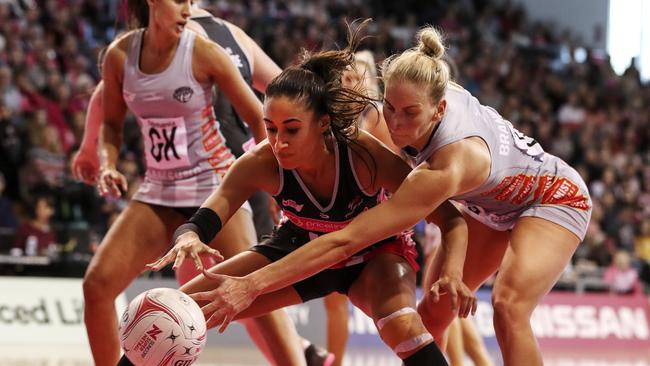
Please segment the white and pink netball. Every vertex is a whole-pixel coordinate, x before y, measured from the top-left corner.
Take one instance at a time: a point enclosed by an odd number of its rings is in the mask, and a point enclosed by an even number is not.
[[[155,288],[136,296],[122,315],[119,325],[119,334],[122,349],[129,360],[136,366],[160,365],[179,366],[189,366],[196,360],[204,347],[206,340],[206,322],[203,314],[198,304],[187,295],[178,290],[169,288]]]

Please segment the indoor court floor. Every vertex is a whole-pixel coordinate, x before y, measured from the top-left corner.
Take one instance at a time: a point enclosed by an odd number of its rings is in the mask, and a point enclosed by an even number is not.
[[[545,366],[650,366],[650,349],[618,349],[596,350],[590,349],[572,350],[544,349]],[[7,347],[0,344],[0,366],[92,366],[89,351],[62,347]],[[260,353],[254,347],[230,347],[226,348],[211,346],[205,349],[200,360],[194,365],[201,366],[261,366],[268,365]],[[344,365],[349,366],[400,366],[399,360],[386,349],[370,348],[350,348],[345,358]],[[472,365],[470,360],[465,365]],[[495,360],[499,357],[493,354]],[[500,361],[495,364],[502,365]]]

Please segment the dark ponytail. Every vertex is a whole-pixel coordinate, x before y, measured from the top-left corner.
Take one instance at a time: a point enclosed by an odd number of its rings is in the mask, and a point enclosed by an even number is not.
[[[348,26],[348,45],[345,49],[325,51],[313,53],[303,50],[301,61],[296,65],[289,67],[271,81],[266,90],[266,97],[284,96],[301,100],[318,116],[329,115],[331,129],[336,139],[341,142],[352,142],[358,136],[357,120],[368,105],[373,105],[375,100],[362,93],[352,89],[343,87],[341,83],[343,73],[347,68],[354,67],[354,53],[358,45],[363,39],[361,32],[370,19],[359,22],[355,21]]]
[[[128,29],[144,28],[148,26],[149,16],[149,8],[146,0],[128,0],[128,21],[127,19]]]

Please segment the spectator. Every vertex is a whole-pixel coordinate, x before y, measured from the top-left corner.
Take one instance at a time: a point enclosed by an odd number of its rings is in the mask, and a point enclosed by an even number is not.
[[[573,258],[577,269],[582,271],[586,270],[590,271],[599,268],[607,267],[611,262],[611,252],[606,241],[606,236],[596,223],[592,221],[588,230],[588,234],[582,244],[577,248]]]
[[[13,205],[11,201],[6,197],[3,194],[6,186],[6,182],[3,174],[0,171],[0,228],[7,228],[13,230],[17,228],[17,223],[13,209]]]
[[[626,294],[637,294],[641,293],[640,283],[638,277],[638,273],[635,269],[631,267],[631,256],[629,252],[625,250],[618,250],[615,254],[613,262],[608,268],[603,277],[604,281],[610,285],[610,292],[621,295]]]
[[[640,224],[639,232],[635,239],[635,251],[640,261],[640,279],[648,285],[650,285],[650,218],[644,218]]]
[[[650,218],[646,218],[642,220],[639,226],[639,232],[635,239],[635,250],[637,255],[639,259],[645,262],[650,263]]]
[[[16,113],[20,112],[20,108],[21,98],[20,94],[17,88],[13,85],[12,80],[13,75],[12,71],[9,67],[5,66],[0,66],[0,97],[1,101],[11,112]]]
[[[39,124],[39,121],[32,125],[31,135],[32,145],[27,154],[27,163],[22,167],[21,176],[21,182],[24,196],[28,197],[26,192],[33,191],[38,188],[45,187],[50,190],[61,189],[63,185],[66,174],[66,158],[61,145],[56,128],[47,124]]]
[[[36,195],[32,203],[27,207],[28,215],[28,220],[22,223],[17,230],[15,247],[21,249],[24,254],[29,256],[38,255],[47,255],[51,248],[51,246],[56,244],[56,235],[50,225],[50,219],[54,213],[52,198],[45,195]]]
[[[14,198],[18,196],[18,179],[17,174],[22,158],[23,144],[20,132],[17,126],[18,115],[14,113],[4,105],[2,100],[0,100],[0,156],[3,156],[0,160],[0,170],[3,174],[4,182],[7,196]]]
[[[233,2],[213,0],[205,3],[215,14],[240,26],[251,35],[280,66],[286,66],[294,60],[301,47],[331,47],[344,43],[345,34],[340,26],[342,18],[369,17],[376,19],[368,30],[366,44],[380,63],[385,56],[408,47],[419,24],[432,23],[442,28],[449,42],[449,53],[459,67],[458,82],[486,103],[493,106],[523,132],[529,133],[551,152],[563,157],[570,165],[577,166],[590,187],[595,207],[600,206],[603,212],[591,218],[605,233],[598,231],[582,247],[591,247],[595,239],[604,245],[597,251],[605,257],[611,256],[611,248],[623,245],[632,248],[633,235],[640,222],[650,218],[650,127],[650,84],[641,80],[637,60],[631,60],[629,67],[621,77],[613,73],[608,57],[600,57],[570,33],[559,34],[551,24],[529,21],[522,7],[509,1],[467,1],[456,4],[447,1],[421,6],[412,1],[408,6],[384,0],[375,1],[371,8],[357,2],[327,1],[311,2],[300,0],[286,2],[270,1]],[[124,25],[125,6],[116,1],[60,2],[0,1],[0,157],[0,170],[6,177],[6,196],[15,201],[20,199],[19,190],[35,184],[29,177],[18,178],[20,166],[25,165],[25,154],[44,149],[42,142],[22,138],[32,115],[45,124],[55,126],[64,153],[70,152],[81,133],[78,127],[90,88],[98,76],[94,68],[97,51],[116,35],[115,24]],[[130,120],[125,127],[125,144],[120,153],[141,157],[139,134],[138,126]],[[575,59],[573,49],[586,47],[588,58],[583,61]],[[139,172],[143,171],[141,159],[135,159]],[[42,177],[38,169],[32,169],[31,176]],[[578,252],[575,263],[584,259]],[[55,192],[64,188],[54,184]]]
[[[581,126],[585,119],[585,110],[579,103],[579,99],[578,94],[574,92],[570,94],[568,99],[566,103],[559,109],[558,115],[558,119],[560,124],[567,125],[575,129]]]

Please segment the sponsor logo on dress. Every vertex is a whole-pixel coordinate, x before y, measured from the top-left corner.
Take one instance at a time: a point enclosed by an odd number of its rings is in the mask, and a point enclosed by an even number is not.
[[[497,200],[511,203],[515,205],[531,205],[535,203],[548,204],[563,205],[582,210],[587,210],[591,207],[589,197],[581,192],[579,186],[567,178],[553,175],[536,176],[521,174],[505,177],[496,187],[491,190],[480,194],[483,196],[493,196]]]
[[[187,103],[191,98],[193,94],[193,90],[189,87],[184,86],[186,87],[180,87],[174,91],[173,96],[176,100],[182,103]]]
[[[293,208],[296,212],[301,212],[304,206],[304,204],[299,204],[293,200],[289,199],[285,200],[284,198],[282,201],[282,205],[285,206]]]
[[[158,92],[152,92],[148,93],[145,93],[139,96],[141,101],[146,102],[154,102],[159,101],[164,99],[164,95]]]
[[[244,66],[240,55],[235,53],[230,47],[225,47],[224,49],[229,56],[234,65],[239,68],[243,68]]]
[[[319,233],[327,233],[340,230],[349,224],[351,220],[341,222],[320,220],[317,219],[301,217],[285,210],[284,214],[287,219],[297,226],[308,231],[311,231]]]
[[[357,196],[348,204],[347,209],[348,207],[348,211],[344,216],[346,219],[355,214],[357,209],[363,202],[362,198],[359,196]]]

